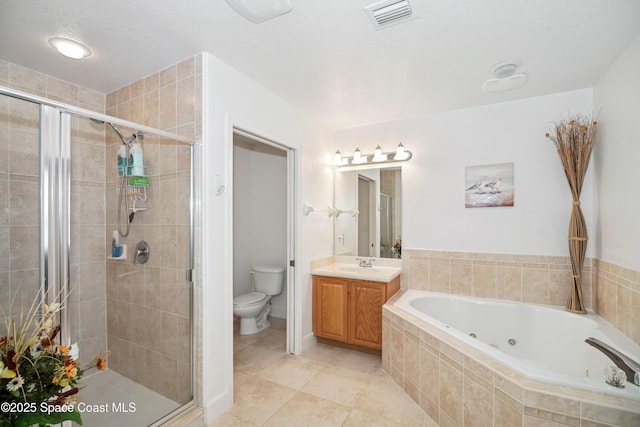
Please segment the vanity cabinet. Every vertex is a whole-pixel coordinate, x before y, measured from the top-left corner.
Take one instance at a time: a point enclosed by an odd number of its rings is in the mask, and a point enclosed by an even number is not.
[[[382,350],[382,306],[400,287],[400,276],[389,282],[382,282],[313,275],[313,332],[318,337],[342,343],[375,350]]]

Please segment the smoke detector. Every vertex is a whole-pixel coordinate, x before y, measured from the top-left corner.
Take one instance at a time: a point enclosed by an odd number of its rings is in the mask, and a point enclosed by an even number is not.
[[[526,82],[527,78],[526,74],[522,73],[515,74],[518,68],[518,64],[514,61],[504,61],[491,67],[491,72],[494,74],[495,78],[489,79],[483,83],[482,88],[483,93],[490,93],[506,91],[521,88]]]
[[[407,21],[418,18],[419,16],[414,6],[410,4],[408,0],[385,0],[365,7],[365,11],[367,14],[375,29],[378,30]]]
[[[498,64],[493,67],[492,70],[496,78],[503,78],[508,77],[515,73],[518,67],[515,63],[503,63],[502,64]]]

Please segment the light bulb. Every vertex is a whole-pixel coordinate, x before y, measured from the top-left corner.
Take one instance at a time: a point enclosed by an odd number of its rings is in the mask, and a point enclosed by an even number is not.
[[[397,147],[396,152],[394,156],[394,160],[406,160],[408,156],[407,155],[405,152],[404,147],[401,142],[400,142]]]
[[[354,152],[352,163],[354,164],[358,164],[362,162],[361,157],[361,153],[359,149],[360,148],[356,148]]]
[[[341,166],[343,162],[342,160],[342,156],[339,150],[337,150],[334,156],[334,165],[339,166],[340,164]]]
[[[49,43],[58,50],[58,52],[67,57],[74,59],[82,59],[87,56],[91,55],[91,51],[83,45],[71,39],[61,38],[56,37],[49,39]]]
[[[375,162],[379,162],[387,160],[387,156],[385,155],[383,155],[381,147],[378,144],[376,148],[375,147],[374,155],[372,160]]]

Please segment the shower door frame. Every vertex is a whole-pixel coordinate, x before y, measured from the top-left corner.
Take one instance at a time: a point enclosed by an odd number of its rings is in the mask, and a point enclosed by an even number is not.
[[[70,175],[71,115],[48,105],[40,104],[39,136],[41,185],[40,190],[40,243],[39,247],[40,257],[39,289],[48,304],[56,302],[66,302],[70,289]],[[67,323],[67,310],[60,310],[58,314],[58,324],[62,326],[60,334],[63,345],[71,345],[70,328],[66,327]]]
[[[151,425],[160,425],[194,406],[195,392],[195,385],[193,273],[195,260],[194,253],[194,233],[195,211],[194,197],[195,185],[194,156],[195,141],[175,134],[133,122],[13,89],[0,85],[0,94],[39,105],[40,191],[40,234],[39,257],[39,281],[38,286],[40,295],[46,296],[48,302],[65,301],[70,290],[70,205],[71,183],[71,115],[107,122],[127,128],[132,128],[142,132],[188,144],[191,156],[189,213],[190,217],[189,256],[189,267],[185,273],[185,280],[190,284],[190,365],[191,369],[190,388],[190,400]],[[58,320],[61,326],[60,339],[63,344],[70,345],[71,338],[67,322],[66,310],[60,310]],[[64,422],[63,426],[71,426],[71,422]]]

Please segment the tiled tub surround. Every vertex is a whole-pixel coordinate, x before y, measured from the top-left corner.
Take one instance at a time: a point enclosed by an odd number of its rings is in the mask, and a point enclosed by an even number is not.
[[[402,289],[415,289],[436,292],[539,304],[566,305],[571,277],[570,257],[480,253],[415,249],[403,249]],[[635,342],[640,344],[640,273],[600,260],[587,258],[584,267],[582,288],[587,308],[593,310]]]
[[[594,426],[605,425],[628,426],[640,425],[640,404],[636,401],[589,391],[548,384],[528,379],[478,350],[399,308],[393,305],[405,291],[400,291],[383,307],[383,339],[382,368],[441,426],[481,425],[506,426],[534,426],[545,425]]]
[[[592,312],[582,315],[567,312],[564,307],[511,302],[414,290],[407,290],[394,304],[398,307],[477,349],[530,379],[608,394],[634,400],[640,408],[640,387],[632,386],[618,388],[607,385],[603,374],[606,368],[613,365],[613,361],[602,352],[590,346],[585,341],[591,337],[601,341],[636,360],[640,360],[640,345],[635,344],[598,315]]]

